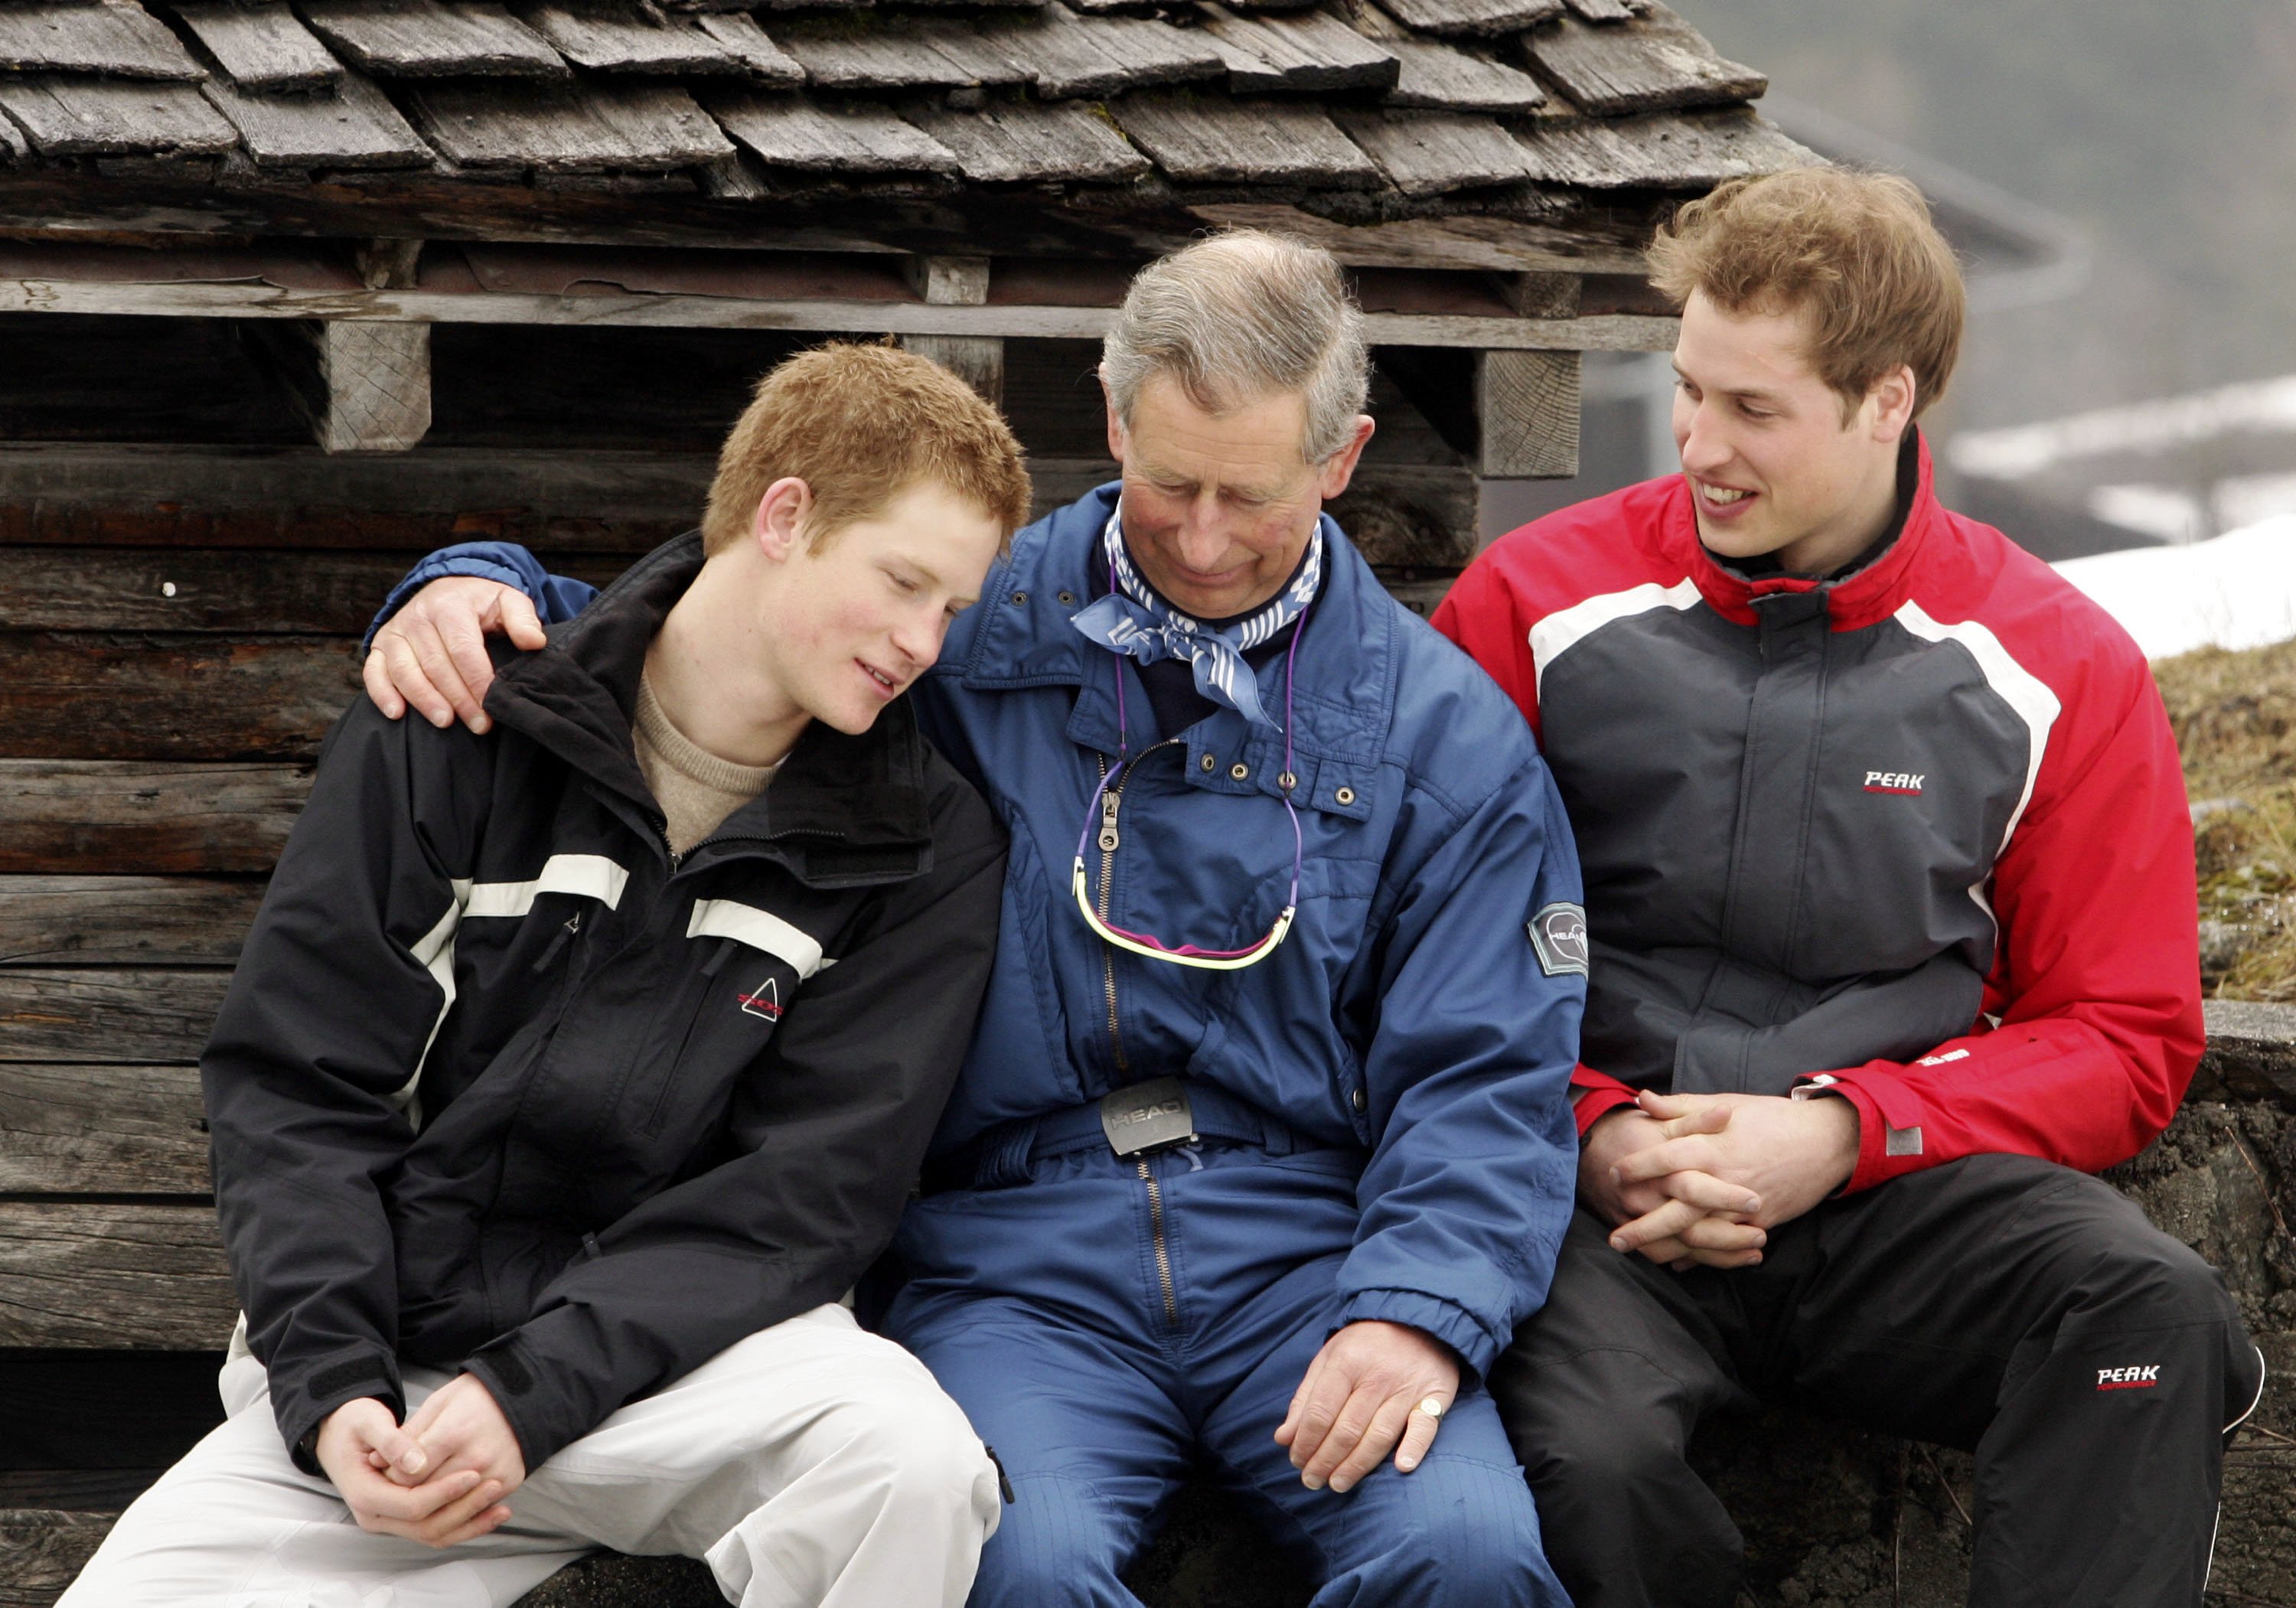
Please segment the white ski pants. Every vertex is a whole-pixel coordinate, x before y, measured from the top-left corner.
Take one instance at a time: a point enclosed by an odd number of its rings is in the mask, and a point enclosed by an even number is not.
[[[729,1602],[767,1608],[961,1608],[1000,1511],[996,1469],[964,1415],[907,1351],[859,1329],[846,1309],[827,1305],[743,1340],[656,1394],[630,1404],[550,1459],[506,1499],[513,1517],[493,1534],[443,1550],[359,1529],[329,1482],[297,1471],[279,1439],[260,1363],[236,1347],[219,1380],[228,1417],[124,1514],[58,1608],[503,1608],[593,1548],[703,1558]],[[410,1411],[451,1376],[411,1368],[406,1377]]]

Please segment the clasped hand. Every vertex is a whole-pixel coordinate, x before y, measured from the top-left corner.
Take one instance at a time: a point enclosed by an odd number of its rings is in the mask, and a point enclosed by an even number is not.
[[[1635,1105],[1606,1112],[1587,1134],[1579,1162],[1579,1192],[1593,1210],[1612,1227],[1610,1244],[1680,1270],[1697,1265],[1730,1268],[1760,1261],[1769,1229],[1805,1213],[1849,1179],[1857,1162],[1859,1125],[1856,1106],[1838,1096],[1800,1101],[1779,1096],[1737,1095],[1659,1095],[1644,1091]]]
[[[369,1397],[346,1404],[329,1415],[320,1432],[315,1454],[362,1529],[444,1548],[489,1533],[512,1516],[500,1501],[522,1483],[526,1470],[514,1432],[483,1383],[466,1373],[432,1394],[402,1428],[383,1402]]]

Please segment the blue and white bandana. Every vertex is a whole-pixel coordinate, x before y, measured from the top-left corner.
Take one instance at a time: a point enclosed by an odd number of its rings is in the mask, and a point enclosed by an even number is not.
[[[1118,514],[1112,513],[1104,531],[1104,548],[1115,577],[1115,588],[1075,615],[1071,623],[1093,641],[1146,665],[1169,658],[1190,660],[1197,692],[1216,704],[1236,710],[1255,725],[1278,729],[1261,704],[1255,676],[1242,653],[1265,643],[1299,619],[1319,588],[1324,541],[1319,519],[1304,559],[1293,578],[1276,596],[1244,619],[1216,629],[1175,610],[1141,578],[1126,551]]]

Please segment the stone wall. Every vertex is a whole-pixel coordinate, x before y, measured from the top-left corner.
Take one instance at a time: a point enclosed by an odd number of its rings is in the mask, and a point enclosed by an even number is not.
[[[2208,1601],[2218,1608],[2296,1607],[2296,1006],[2211,1004],[2210,1053],[2177,1119],[2155,1145],[2108,1176],[2160,1225],[2224,1271],[2271,1370],[2265,1399],[2227,1454],[2224,1511]],[[1712,1425],[1694,1448],[1698,1461],[1738,1520],[1749,1541],[1749,1583],[1738,1608],[1960,1608],[1966,1593],[1972,1470],[1968,1456],[1775,1411],[1751,1421]],[[1215,1495],[1199,1488],[1184,1492],[1165,1530],[1131,1574],[1148,1608],[1301,1608],[1312,1593],[1296,1567],[1273,1552]],[[698,1564],[602,1557],[563,1572],[524,1601],[523,1608],[711,1608],[720,1600]]]

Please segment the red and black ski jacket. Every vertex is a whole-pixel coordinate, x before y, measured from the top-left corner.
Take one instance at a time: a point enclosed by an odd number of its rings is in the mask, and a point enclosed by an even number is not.
[[[1593,960],[1576,1109],[1580,1132],[1640,1088],[1785,1094],[1800,1083],[1827,1084],[1858,1107],[1863,1136],[1852,1190],[1976,1153],[2022,1153],[2093,1172],[2135,1154],[2170,1120],[2202,1047],[2194,853],[2178,752],[2142,653],[2102,610],[1997,531],[1939,506],[1924,443],[1899,536],[1863,566],[1837,578],[1752,577],[1725,567],[1700,542],[1687,483],[1672,475],[1562,511],[1502,537],[1461,577],[1434,619],[1511,693],[1538,733],[1575,828],[1585,874]]]

